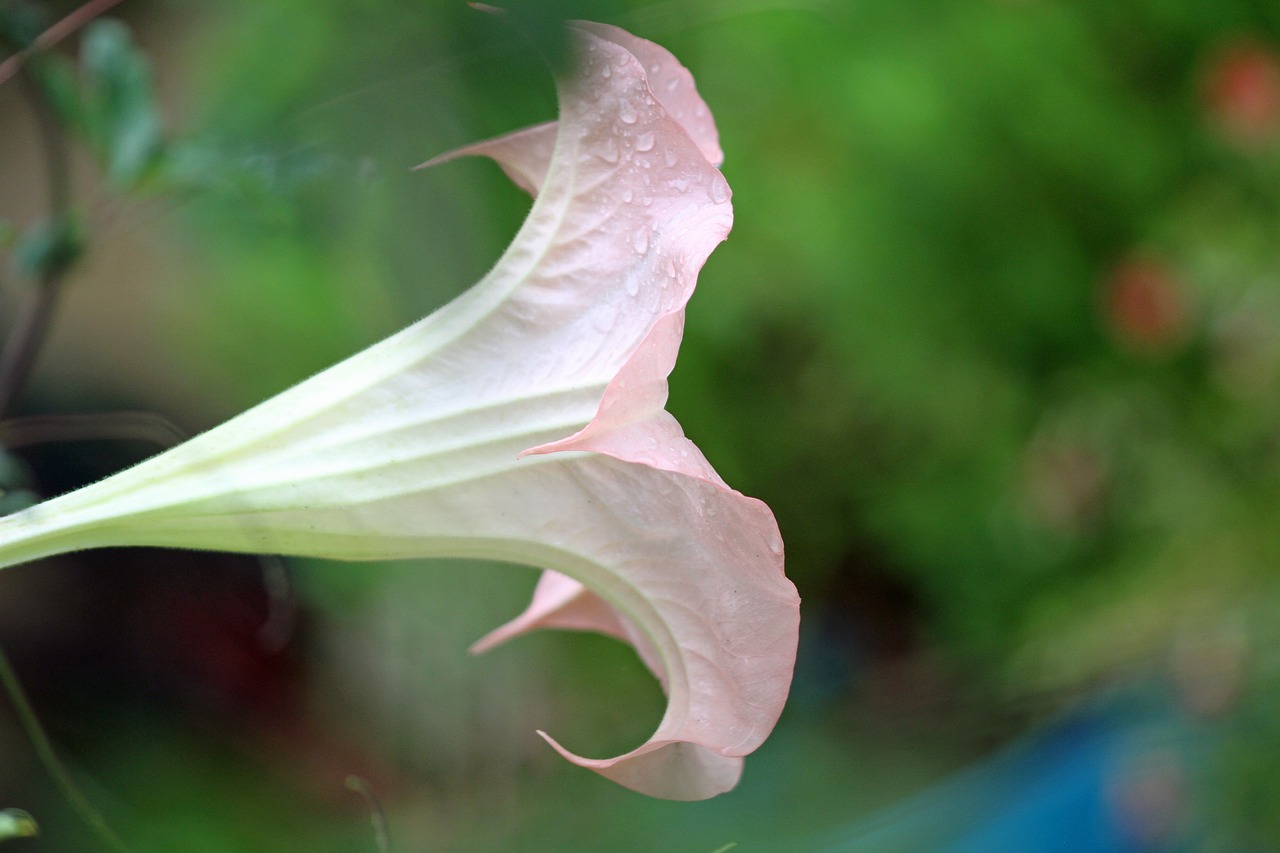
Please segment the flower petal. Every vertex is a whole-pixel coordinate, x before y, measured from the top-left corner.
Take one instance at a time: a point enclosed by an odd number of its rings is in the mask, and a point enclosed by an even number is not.
[[[582,30],[621,47],[637,59],[645,71],[648,86],[668,114],[681,125],[711,164],[718,167],[724,159],[719,143],[718,131],[706,104],[697,91],[692,75],[669,51],[659,45],[611,25],[589,22],[579,22],[575,25]]]
[[[666,674],[656,650],[643,634],[603,599],[575,580],[553,570],[545,570],[540,577],[529,606],[521,615],[488,634],[472,645],[471,652],[477,655],[526,632],[541,628],[552,628],[600,633],[631,644],[665,688]]]
[[[435,314],[199,437],[112,477],[0,521],[0,566],[88,546],[153,545],[364,559],[446,556],[487,558],[543,566],[587,587],[606,609],[566,588],[545,590],[543,621],[567,623],[576,598],[581,623],[630,638],[668,690],[668,708],[653,737],[637,750],[609,760],[570,759],[634,789],[657,796],[694,800],[729,789],[739,776],[742,756],[759,746],[777,720],[789,688],[798,628],[798,597],[782,570],[782,543],[768,507],[727,488],[663,409],[667,381],[698,270],[732,224],[728,187],[696,139],[655,97],[637,54],[589,28],[576,29],[581,58],[572,77],[560,80],[561,115],[545,174],[539,171],[545,129],[494,147],[538,194],[525,224],[489,276]]]
[[[435,157],[417,166],[414,170],[427,168],[465,156],[484,156],[492,158],[518,186],[535,196],[545,179],[553,155],[558,126],[556,122],[547,122],[492,139],[470,144]]]

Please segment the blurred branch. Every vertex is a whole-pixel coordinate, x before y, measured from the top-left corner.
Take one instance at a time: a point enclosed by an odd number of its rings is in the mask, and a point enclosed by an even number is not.
[[[0,63],[0,85],[4,84],[20,70],[27,59],[33,54],[50,49],[65,38],[123,1],[124,0],[90,0],[51,26],[34,39],[31,43]]]
[[[0,446],[11,448],[49,443],[61,443],[83,441],[141,441],[168,448],[188,438],[185,431],[161,415],[150,412],[123,411],[86,414],[32,416],[0,421]]]
[[[39,262],[39,279],[37,291],[24,305],[0,353],[0,418],[9,413],[20,395],[51,322],[54,310],[70,261],[60,247],[51,246]],[[38,80],[30,75],[24,75],[25,88],[35,114],[45,153],[49,192],[49,225],[52,240],[67,241],[69,235],[55,236],[59,229],[70,229],[68,220],[71,203],[70,174],[70,148],[53,110],[47,102]]]
[[[40,760],[74,809],[111,849],[127,853],[129,848],[114,834],[101,814],[91,804],[72,780],[65,766],[57,756],[5,654],[0,649],[0,683],[9,697],[19,721],[31,742]]]

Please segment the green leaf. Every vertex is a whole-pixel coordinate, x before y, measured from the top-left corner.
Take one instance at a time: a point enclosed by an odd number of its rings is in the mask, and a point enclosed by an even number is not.
[[[35,278],[47,280],[62,275],[78,260],[84,249],[83,231],[75,217],[71,215],[66,215],[37,224],[18,240],[14,250],[16,267],[21,274]]]
[[[22,810],[10,808],[0,811],[0,840],[24,837],[30,837],[38,835],[38,825],[30,814]]]
[[[122,23],[100,19],[86,28],[82,45],[81,61],[85,76],[86,128],[90,143],[98,151],[109,181],[119,187],[129,187],[141,181],[157,161],[162,148],[162,135],[153,91],[150,64],[133,42],[128,30]]]
[[[30,46],[48,24],[42,9],[31,4],[0,2],[0,43],[7,49],[18,51]]]
[[[37,53],[28,60],[25,68],[34,77],[41,89],[46,104],[66,127],[76,132],[86,133],[87,121],[85,99],[74,63],[65,57],[50,53]]]

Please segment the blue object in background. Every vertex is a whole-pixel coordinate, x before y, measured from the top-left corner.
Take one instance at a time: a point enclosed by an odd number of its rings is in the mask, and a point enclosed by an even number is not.
[[[830,853],[862,853],[868,851],[946,851],[952,853],[1032,853],[1036,851],[1070,851],[1074,853],[1144,853],[1193,849],[1197,835],[1192,790],[1195,773],[1195,734],[1190,724],[1170,708],[1125,702],[1081,710],[1031,735],[987,761],[874,818],[861,822],[815,848]]]

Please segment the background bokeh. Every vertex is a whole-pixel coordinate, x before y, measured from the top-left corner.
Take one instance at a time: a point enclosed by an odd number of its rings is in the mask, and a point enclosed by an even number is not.
[[[1280,846],[1280,326],[1280,6],[1267,0],[980,0],[517,2],[506,20],[457,3],[360,0],[129,0],[46,56],[42,78],[72,144],[71,185],[83,244],[20,414],[150,412],[188,433],[203,429],[424,315],[483,275],[519,225],[529,202],[491,163],[462,161],[411,174],[408,168],[454,146],[553,117],[556,99],[542,53],[555,57],[564,16],[612,22],[669,47],[693,72],[719,123],[737,218],[731,238],[710,258],[691,306],[669,407],[729,483],[774,508],[804,605],[800,656],[789,709],[732,794],[698,805],[649,801],[561,762],[533,732],[544,728],[580,754],[613,755],[643,740],[661,716],[662,694],[629,652],[603,637],[544,634],[471,659],[468,644],[521,609],[535,573],[483,564],[286,564],[240,557],[147,551],[96,552],[9,570],[0,579],[0,637],[60,755],[133,850],[377,850],[368,804],[343,783],[357,773],[381,801],[395,851],[720,850],[1266,850]],[[0,308],[8,326],[31,296],[50,159],[24,83],[0,84],[0,242],[7,257]],[[5,459],[6,499],[59,492],[149,455],[174,438],[157,418],[89,419],[75,436],[31,427]],[[85,851],[97,844],[50,780],[14,717],[0,710],[0,806],[31,810],[44,836],[7,842],[13,850]],[[5,55],[77,4],[0,1]]]

